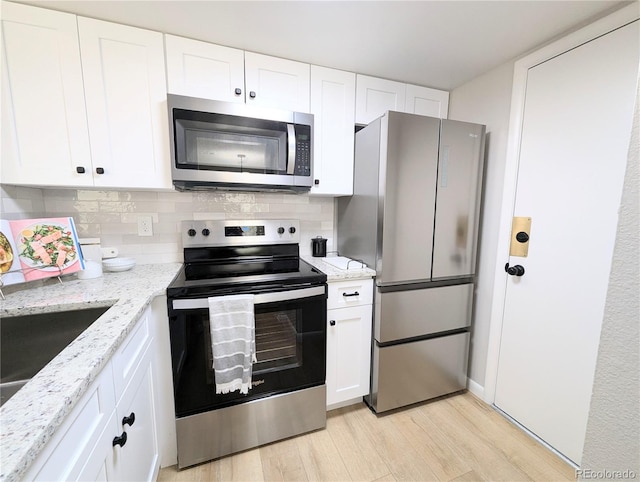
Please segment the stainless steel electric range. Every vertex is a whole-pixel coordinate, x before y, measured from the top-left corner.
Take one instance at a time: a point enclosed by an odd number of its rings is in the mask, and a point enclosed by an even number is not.
[[[247,220],[239,221],[183,221],[184,266],[167,290],[179,468],[185,467],[302,433],[322,428],[326,426],[326,309],[327,293],[326,276],[299,258],[300,227],[297,220]],[[253,366],[251,388],[246,396],[236,392],[215,394],[215,373],[212,367],[209,307],[209,298],[234,294],[254,294],[256,362]]]

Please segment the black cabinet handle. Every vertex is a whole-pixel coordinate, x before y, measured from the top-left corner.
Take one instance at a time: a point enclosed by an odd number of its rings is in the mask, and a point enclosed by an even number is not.
[[[235,88],[235,95],[239,96],[240,95],[242,94],[242,90],[239,88]]]
[[[335,326],[336,325],[336,321],[334,320],[330,320],[330,322],[329,322],[331,326]]]
[[[96,169],[96,173],[99,174],[104,174],[104,168],[100,167],[99,167],[97,168]]]
[[[76,167],[76,172],[80,174],[84,174],[86,172],[84,167],[80,166]]]
[[[126,444],[127,440],[127,434],[128,433],[124,432],[119,436],[114,437],[112,444],[112,446],[114,446],[118,445],[122,447]]]
[[[255,98],[256,96],[256,92],[254,91],[250,91],[249,95],[251,99],[252,98]]]
[[[131,426],[134,424],[135,420],[135,413],[133,412],[128,416],[123,417],[122,422],[122,426],[127,425]]]
[[[359,296],[359,292],[356,291],[352,293],[343,293],[343,297],[350,297]]]

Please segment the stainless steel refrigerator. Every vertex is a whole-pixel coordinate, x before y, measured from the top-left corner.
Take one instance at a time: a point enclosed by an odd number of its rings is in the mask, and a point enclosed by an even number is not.
[[[338,250],[341,255],[361,260],[376,270],[370,394],[365,399],[372,409],[378,413],[465,389],[474,290],[477,238],[484,155],[485,126],[481,125],[389,111],[356,133],[354,195],[338,199]]]

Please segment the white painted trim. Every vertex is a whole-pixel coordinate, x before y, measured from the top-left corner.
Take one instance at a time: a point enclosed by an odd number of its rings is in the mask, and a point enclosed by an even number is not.
[[[330,405],[327,405],[327,412],[340,408],[360,403],[364,403],[363,398],[362,396],[356,398],[348,400],[341,401]]]
[[[515,62],[512,94],[508,140],[506,157],[501,218],[499,230],[501,234],[498,241],[487,355],[483,400],[490,404],[494,404],[496,388],[499,353],[506,292],[507,275],[504,271],[504,265],[509,259],[509,248],[512,218],[514,209],[524,107],[527,84],[527,77],[529,69],[537,65],[640,18],[639,5],[637,2],[611,14],[536,51]]]
[[[468,391],[470,392],[477,397],[481,399],[484,399],[484,387],[478,383],[471,379],[468,379],[467,382]]]

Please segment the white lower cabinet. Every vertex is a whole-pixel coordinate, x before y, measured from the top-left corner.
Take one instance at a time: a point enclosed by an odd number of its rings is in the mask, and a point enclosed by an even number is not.
[[[372,279],[329,282],[329,293],[327,317],[327,370],[326,377],[327,399],[327,410],[359,402],[363,396],[369,393],[372,317]]]
[[[75,407],[26,473],[23,480],[65,480],[151,481],[156,479],[160,468],[158,441],[160,431],[156,415],[157,396],[154,385],[156,352],[154,345],[154,327],[163,325],[154,319],[155,312],[166,321],[166,309],[162,312],[156,308],[164,305],[165,297],[159,297],[159,303],[154,302],[143,314],[134,328]]]

